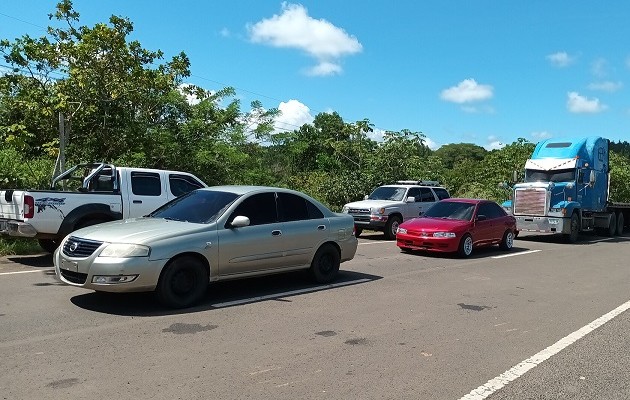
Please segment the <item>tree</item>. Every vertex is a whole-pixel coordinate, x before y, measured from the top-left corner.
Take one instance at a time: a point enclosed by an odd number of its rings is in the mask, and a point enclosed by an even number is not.
[[[434,154],[442,159],[445,168],[451,169],[456,165],[465,160],[480,161],[484,159],[488,152],[485,148],[471,143],[453,143],[444,145],[437,149]]]

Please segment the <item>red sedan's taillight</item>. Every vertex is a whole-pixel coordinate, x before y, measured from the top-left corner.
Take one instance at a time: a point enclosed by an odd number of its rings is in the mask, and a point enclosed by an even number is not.
[[[28,195],[24,196],[24,218],[33,218],[35,209],[34,202],[34,198],[31,196]]]

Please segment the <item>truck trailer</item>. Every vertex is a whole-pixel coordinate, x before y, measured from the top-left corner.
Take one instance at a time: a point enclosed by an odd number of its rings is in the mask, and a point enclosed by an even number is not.
[[[517,221],[517,230],[522,231],[563,234],[569,243],[574,243],[578,238],[580,232],[596,231],[607,236],[621,235],[630,220],[630,203],[613,201],[610,197],[609,139],[597,136],[557,139],[546,139],[537,144],[531,158],[526,161],[524,182],[513,185],[512,201],[503,204],[510,208]]]

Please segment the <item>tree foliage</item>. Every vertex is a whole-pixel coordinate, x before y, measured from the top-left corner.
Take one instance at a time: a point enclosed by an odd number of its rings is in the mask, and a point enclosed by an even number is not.
[[[500,149],[489,151],[470,143],[448,144],[434,151],[428,147],[424,133],[409,130],[376,132],[369,118],[348,123],[336,112],[317,114],[313,121],[291,131],[274,132],[273,123],[278,109],[265,109],[259,101],[253,101],[245,112],[231,87],[211,91],[187,82],[190,77],[190,61],[183,51],[167,59],[162,51],[145,49],[139,42],[130,40],[134,25],[126,18],[112,15],[107,22],[84,27],[70,0],[62,0],[57,5],[45,36],[36,39],[26,35],[12,41],[0,40],[0,52],[9,69],[0,74],[0,187],[44,188],[48,186],[59,149],[59,115],[63,114],[70,126],[67,149],[68,164],[84,161],[107,161],[119,165],[191,171],[209,184],[256,184],[288,187],[306,192],[337,211],[347,202],[362,198],[377,186],[403,179],[439,181],[447,187],[453,196],[487,198],[499,201],[509,198],[510,192],[497,186],[501,182],[512,182],[514,170],[522,180],[525,161],[533,151],[535,145],[522,138]],[[630,199],[630,148],[627,142],[611,144],[612,192],[617,201]]]

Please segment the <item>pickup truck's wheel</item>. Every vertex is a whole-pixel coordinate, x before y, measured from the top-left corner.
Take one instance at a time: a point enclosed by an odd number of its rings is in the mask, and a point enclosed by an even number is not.
[[[61,241],[57,239],[38,239],[38,242],[40,246],[44,250],[49,253],[54,253],[54,252],[59,246]]]
[[[332,244],[324,244],[318,249],[313,258],[310,269],[310,272],[314,280],[318,283],[329,283],[337,276],[340,265],[340,255],[338,250]]]
[[[392,240],[396,238],[396,233],[399,226],[401,222],[402,222],[400,217],[396,216],[390,216],[386,224],[384,233],[386,238],[390,240]]]
[[[625,221],[624,220],[624,216],[622,212],[620,210],[617,214],[617,223],[616,234],[620,236],[623,235],[624,225]]]
[[[156,289],[156,293],[158,298],[161,303],[169,307],[176,308],[183,308],[191,306],[202,299],[207,289],[209,281],[208,272],[203,263],[194,257],[190,256],[183,256],[173,260],[166,265],[159,279]]]
[[[469,234],[465,234],[462,238],[460,242],[458,250],[458,254],[462,257],[468,257],[472,254],[473,246],[473,240],[471,235]]]
[[[499,245],[500,249],[504,250],[508,250],[512,249],[515,236],[514,232],[511,230],[506,230],[506,231],[503,236],[502,240]]]

